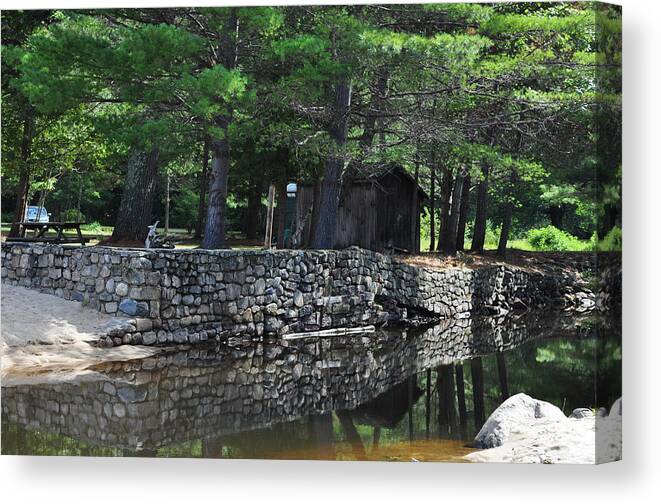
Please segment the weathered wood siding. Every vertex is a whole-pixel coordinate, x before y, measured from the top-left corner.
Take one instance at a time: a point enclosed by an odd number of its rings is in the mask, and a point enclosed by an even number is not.
[[[353,184],[346,188],[341,197],[336,227],[335,248],[344,248],[354,245],[373,250],[382,250],[375,247],[378,216],[376,215],[377,197],[375,187],[367,183]]]
[[[408,179],[396,173],[390,173],[379,179],[380,186],[375,188],[379,193],[377,200],[376,214],[377,218],[377,229],[375,241],[376,250],[382,250],[392,247],[403,249],[410,251],[417,250],[416,243],[412,242],[411,221],[412,203],[415,187]],[[417,212],[419,220],[419,206]]]
[[[374,251],[382,251],[393,247],[416,252],[419,248],[419,234],[412,231],[413,222],[419,230],[420,202],[414,213],[412,201],[414,193],[417,189],[410,179],[396,172],[380,177],[378,181],[358,180],[343,188],[336,227],[335,248],[344,248],[355,245]],[[297,223],[306,216],[313,203],[314,187],[307,185],[298,185],[296,213]],[[308,217],[303,234],[305,244],[310,232],[310,217]]]

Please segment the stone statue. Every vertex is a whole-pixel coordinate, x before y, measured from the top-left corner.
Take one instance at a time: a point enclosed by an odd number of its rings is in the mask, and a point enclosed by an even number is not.
[[[145,240],[145,248],[147,249],[152,248],[152,244],[153,244],[155,240],[157,235],[156,233],[156,229],[159,222],[160,221],[156,221],[153,225],[148,226],[148,234]]]

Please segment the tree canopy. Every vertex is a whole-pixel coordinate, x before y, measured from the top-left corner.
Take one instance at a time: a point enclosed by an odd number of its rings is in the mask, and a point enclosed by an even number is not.
[[[390,163],[401,165],[427,193],[422,233],[430,239],[429,248],[450,254],[469,246],[480,252],[495,232],[503,254],[510,240],[549,225],[583,240],[602,240],[621,224],[621,14],[618,6],[582,3],[534,3],[249,7],[32,11],[2,11],[2,142],[3,220],[21,221],[27,204],[45,204],[62,219],[74,215],[115,227],[111,242],[132,243],[144,239],[147,224],[158,220],[196,231],[204,248],[228,247],[228,238],[257,238],[264,226],[263,208],[268,186],[275,185],[278,203],[278,245],[284,246],[284,203],[288,181],[315,186],[309,246],[331,249],[343,185],[355,174],[368,174],[373,167]]]

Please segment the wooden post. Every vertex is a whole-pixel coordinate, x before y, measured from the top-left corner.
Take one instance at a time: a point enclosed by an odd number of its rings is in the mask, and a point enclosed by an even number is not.
[[[206,214],[206,190],[208,186],[208,170],[209,154],[210,150],[208,138],[205,138],[204,142],[202,158],[202,170],[199,177],[199,195],[198,212],[196,222],[194,238],[199,239],[202,237],[202,232],[204,225],[204,221]]]
[[[82,175],[83,174],[79,173],[79,182],[77,206],[77,220],[78,222],[82,222],[81,206],[82,198],[83,184]]]
[[[166,177],[165,212],[165,217],[164,232],[166,235],[169,233],[170,211],[170,176],[169,173]]]
[[[265,249],[270,249],[272,241],[272,233],[274,213],[273,211],[274,205],[275,185],[270,183],[268,195],[267,212],[266,226],[264,246]]]

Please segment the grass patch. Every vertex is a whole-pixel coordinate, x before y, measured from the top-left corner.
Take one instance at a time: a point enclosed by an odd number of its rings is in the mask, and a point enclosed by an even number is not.
[[[552,226],[529,230],[525,236],[508,240],[507,248],[530,252],[539,251],[559,252],[564,251],[572,252],[591,251],[596,247],[600,250],[620,250],[616,247],[621,247],[621,232],[620,228],[615,228],[602,240],[597,245],[596,235],[588,240],[582,240]],[[484,250],[497,250],[500,234],[500,229],[488,228],[485,237]],[[422,235],[420,241],[420,252],[429,252],[430,237]],[[470,248],[472,236],[466,236],[465,242],[466,248]]]

